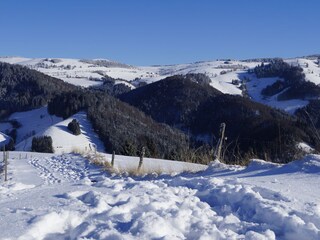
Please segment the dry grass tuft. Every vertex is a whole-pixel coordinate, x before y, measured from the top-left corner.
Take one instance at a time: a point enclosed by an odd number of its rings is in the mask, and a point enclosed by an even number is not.
[[[99,152],[94,153],[90,152],[85,152],[82,151],[78,152],[73,152],[82,155],[83,157],[88,159],[90,163],[91,163],[102,168],[107,171],[112,172],[112,168],[113,169],[111,165],[106,159],[104,155],[97,153]]]

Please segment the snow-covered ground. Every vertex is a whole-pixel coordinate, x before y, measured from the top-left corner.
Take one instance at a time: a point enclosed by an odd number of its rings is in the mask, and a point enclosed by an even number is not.
[[[210,239],[320,239],[320,155],[310,155],[301,160],[285,165],[278,165],[255,160],[247,168],[238,166],[228,166],[216,161],[209,166],[192,165],[194,169],[203,170],[195,173],[167,174],[153,174],[139,177],[112,175],[92,165],[81,156],[69,154],[65,155],[56,155],[22,152],[10,152],[9,167],[9,181],[4,184],[2,174],[0,181],[0,239],[7,239]],[[191,166],[180,162],[172,170],[180,171]],[[162,166],[172,164],[166,161],[152,159],[155,163]],[[116,161],[128,162],[134,159],[116,156]],[[109,162],[111,155],[104,155]]]

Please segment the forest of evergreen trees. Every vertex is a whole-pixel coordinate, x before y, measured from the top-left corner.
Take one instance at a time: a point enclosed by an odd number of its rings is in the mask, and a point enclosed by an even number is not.
[[[58,95],[49,103],[48,108],[49,113],[65,118],[69,117],[81,110],[87,111],[88,117],[92,124],[95,131],[103,142],[107,152],[116,151],[117,154],[134,155],[138,155],[142,146],[146,147],[146,156],[172,159],[183,160],[180,153],[186,151],[188,147],[187,137],[180,131],[172,129],[166,125],[157,123],[149,117],[137,109],[122,102],[109,95],[91,91],[81,90],[81,91],[65,93]]]
[[[51,77],[37,71],[28,69],[28,68],[22,66],[5,63],[0,62],[0,119],[14,112],[20,111],[24,111],[40,107],[46,105],[53,97],[59,93],[78,89],[78,88],[61,80]]]

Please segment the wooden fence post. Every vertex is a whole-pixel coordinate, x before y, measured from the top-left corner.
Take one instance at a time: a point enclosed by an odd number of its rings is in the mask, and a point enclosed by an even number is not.
[[[215,151],[215,157],[214,161],[215,159],[222,160],[224,159],[221,159],[221,152],[224,140],[225,140],[225,131],[226,125],[225,123],[221,123],[220,128],[220,137],[217,144]]]
[[[140,154],[140,159],[138,169],[139,172],[143,164],[143,160],[145,153],[145,147],[142,147]]]
[[[112,154],[111,166],[114,167],[115,153],[115,151],[113,151]]]
[[[5,181],[9,180],[7,178],[8,170],[7,172],[8,161],[8,157],[6,154],[5,163]]]
[[[7,177],[7,173],[8,159],[8,152],[5,151],[5,145],[3,148],[4,163],[4,171],[5,177],[4,181],[6,182],[8,180]]]

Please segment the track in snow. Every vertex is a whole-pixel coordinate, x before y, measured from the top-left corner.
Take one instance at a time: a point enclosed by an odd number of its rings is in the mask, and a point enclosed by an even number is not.
[[[65,155],[60,155],[51,158],[49,157],[40,158],[38,157],[34,157],[29,161],[30,165],[37,169],[41,178],[43,178],[46,184],[51,184],[64,182],[66,181],[71,182],[75,182],[80,180],[88,176],[88,172],[87,161],[81,157],[77,156],[71,156],[66,157]]]

